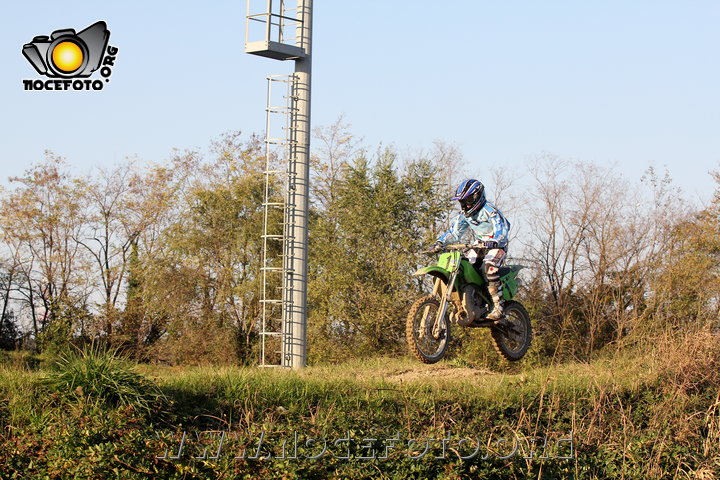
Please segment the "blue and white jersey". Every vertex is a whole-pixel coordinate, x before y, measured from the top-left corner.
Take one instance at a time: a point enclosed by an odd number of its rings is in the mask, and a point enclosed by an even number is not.
[[[506,219],[495,205],[487,201],[484,206],[473,215],[467,218],[462,212],[454,219],[450,229],[439,237],[438,241],[444,244],[455,243],[460,243],[469,230],[472,234],[474,240],[483,241],[493,241],[497,242],[500,248],[506,249],[509,239],[510,222]]]

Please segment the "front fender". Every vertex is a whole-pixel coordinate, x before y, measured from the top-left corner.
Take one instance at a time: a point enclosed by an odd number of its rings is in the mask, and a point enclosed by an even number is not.
[[[439,266],[429,266],[418,270],[414,275],[417,276],[425,274],[440,279],[442,285],[442,291],[445,292],[449,284],[449,280],[451,273],[447,270]],[[455,283],[453,287],[453,301],[459,301],[458,293],[460,289],[461,276],[458,275],[455,280]]]
[[[419,269],[412,275],[418,276],[426,274],[439,278],[446,284],[447,284],[450,276],[450,272],[443,268],[438,266],[430,266]]]
[[[435,281],[435,286],[433,290],[433,294],[439,293],[441,297],[446,295],[449,284],[449,280],[452,275],[449,271],[439,266],[435,265],[435,266],[424,267],[415,272],[413,276],[428,275],[440,280],[439,286]],[[460,301],[459,295],[460,287],[460,278],[459,274],[455,279],[455,284],[452,289],[452,301],[456,303]]]

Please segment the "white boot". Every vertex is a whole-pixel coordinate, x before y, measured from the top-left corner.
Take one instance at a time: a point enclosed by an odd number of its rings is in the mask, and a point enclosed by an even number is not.
[[[503,306],[503,301],[500,292],[499,285],[500,287],[500,282],[489,282],[488,287],[489,292],[494,305],[494,307],[490,314],[488,314],[486,318],[490,320],[499,320],[504,317]]]

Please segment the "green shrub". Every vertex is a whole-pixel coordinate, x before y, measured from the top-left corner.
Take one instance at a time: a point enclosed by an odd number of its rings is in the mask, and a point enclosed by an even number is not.
[[[42,382],[46,387],[66,398],[95,400],[110,406],[131,406],[138,410],[150,411],[158,404],[164,402],[164,396],[156,385],[134,370],[134,364],[117,356],[117,352],[105,349],[97,345],[91,345],[84,349],[77,349],[60,355],[52,370]]]

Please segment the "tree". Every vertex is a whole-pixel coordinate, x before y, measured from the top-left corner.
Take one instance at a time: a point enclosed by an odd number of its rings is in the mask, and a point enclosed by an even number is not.
[[[342,114],[334,123],[327,127],[316,127],[313,132],[314,137],[319,145],[311,156],[312,177],[313,187],[312,191],[313,197],[312,204],[325,211],[335,202],[337,191],[335,187],[338,183],[343,171],[356,155],[360,153],[358,142],[350,131],[350,124],[344,122]]]
[[[147,251],[152,250],[152,239],[145,235],[149,230],[162,224],[163,219],[174,206],[176,193],[180,190],[196,164],[193,153],[185,156],[176,156],[170,166],[151,165],[140,171],[133,162],[121,164],[111,169],[101,169],[87,184],[86,227],[83,231],[84,236],[77,240],[91,257],[94,271],[101,291],[100,316],[103,320],[96,333],[102,334],[108,341],[112,341],[116,328],[122,342],[143,343],[138,335],[143,323],[135,307],[134,320],[125,325],[121,309],[125,291],[131,253],[133,251],[137,261],[140,245]],[[140,282],[137,274],[134,281]]]
[[[93,180],[88,186],[87,198],[88,198],[87,212],[88,224],[83,237],[77,239],[78,243],[84,247],[93,259],[93,270],[97,271],[102,293],[102,301],[101,314],[104,319],[102,329],[105,336],[109,338],[113,332],[113,323],[117,321],[117,303],[123,287],[123,281],[127,271],[129,249],[139,234],[142,227],[133,217],[131,209],[134,186],[141,181],[132,169],[132,165],[126,164],[110,170],[100,169],[98,178]]]
[[[659,273],[653,278],[652,287],[648,301],[649,305],[644,319],[645,323],[644,333],[651,329],[674,332],[682,332],[709,328],[717,331],[720,327],[717,320],[720,316],[720,248],[720,173],[716,171],[713,175],[717,183],[713,199],[709,206],[697,213],[687,209],[680,214],[670,215],[678,221],[669,225],[671,229],[668,244],[664,246],[663,254],[659,263]]]
[[[81,233],[84,221],[82,207],[85,196],[85,184],[79,179],[72,178],[64,169],[64,160],[47,152],[45,161],[29,169],[23,177],[9,179],[19,186],[2,200],[4,215],[0,220],[7,243],[22,260],[21,264],[25,274],[24,299],[30,310],[33,327],[37,337],[44,332],[46,343],[61,343],[68,340],[73,330],[72,312],[86,311],[90,286],[87,280],[87,265],[79,252],[79,246],[75,240]]]
[[[310,252],[311,279],[309,288],[311,359],[336,358],[368,351],[395,352],[402,348],[403,320],[409,302],[416,293],[417,283],[412,276],[420,260],[416,253],[435,238],[446,204],[439,178],[439,172],[431,161],[424,159],[408,162],[401,171],[396,165],[397,157],[392,149],[379,150],[372,163],[363,153],[348,162],[335,178],[332,195],[325,195],[329,202],[314,205]]]
[[[14,312],[9,310],[0,317],[0,349],[7,350],[11,350],[17,348],[17,343],[20,337],[17,327],[15,323]]]
[[[255,360],[256,327],[259,315],[260,281],[258,276],[261,241],[264,182],[264,159],[261,155],[259,142],[255,137],[244,143],[237,133],[226,135],[213,145],[214,161],[198,171],[188,187],[180,207],[181,212],[160,236],[156,253],[143,259],[141,288],[147,316],[166,319],[166,333],[158,346],[162,355],[175,361],[195,361],[203,357],[225,362],[237,359],[246,364]]]
[[[19,338],[19,334],[18,329],[15,323],[15,315],[11,305],[12,300],[11,293],[15,288],[15,283],[17,280],[16,265],[10,263],[5,261],[0,261],[0,304],[2,305],[0,309],[0,349],[12,349]]]
[[[605,168],[586,162],[571,164],[551,156],[544,156],[531,169],[535,182],[529,213],[531,235],[527,245],[527,257],[535,260],[534,271],[544,282],[531,282],[535,288],[544,288],[542,293],[535,292],[537,315],[544,319],[539,328],[545,339],[546,354],[553,356],[562,353],[585,359],[608,343],[620,341],[637,323],[647,306],[648,281],[656,276],[660,263],[660,257],[666,250],[669,230],[662,219],[674,214],[682,204],[669,187],[670,178],[658,179],[652,169],[645,178],[652,191],[649,197],[644,189],[633,188],[610,168]]]

